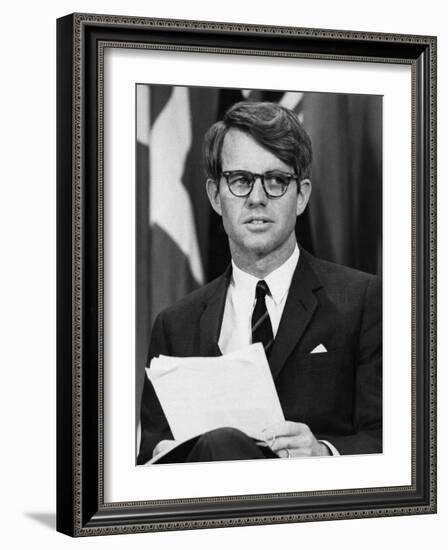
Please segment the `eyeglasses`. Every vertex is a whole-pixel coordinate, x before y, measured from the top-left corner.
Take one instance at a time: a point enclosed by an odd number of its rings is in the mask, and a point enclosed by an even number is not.
[[[289,185],[292,180],[297,180],[299,176],[277,170],[270,171],[263,174],[259,174],[241,170],[221,172],[221,176],[225,178],[230,191],[234,196],[241,197],[245,197],[249,196],[253,189],[256,179],[260,178],[264,191],[269,198],[279,198],[285,194]]]

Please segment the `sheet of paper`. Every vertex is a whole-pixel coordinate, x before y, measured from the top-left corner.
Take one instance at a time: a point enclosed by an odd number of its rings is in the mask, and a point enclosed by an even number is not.
[[[153,385],[163,409],[175,439],[181,441],[220,427],[234,427],[257,439],[261,439],[261,430],[284,419],[283,413],[262,344],[256,343],[236,352],[218,357],[194,357],[182,358],[162,356],[153,359],[146,373]]]

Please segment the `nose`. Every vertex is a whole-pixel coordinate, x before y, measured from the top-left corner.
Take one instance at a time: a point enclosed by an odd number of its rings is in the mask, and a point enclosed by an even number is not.
[[[256,177],[253,188],[248,198],[248,204],[251,205],[265,204],[267,201],[267,197],[262,184],[260,177]]]

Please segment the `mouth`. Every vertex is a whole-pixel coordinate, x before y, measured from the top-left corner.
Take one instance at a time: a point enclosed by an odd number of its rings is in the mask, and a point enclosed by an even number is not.
[[[269,230],[273,222],[270,219],[262,217],[252,217],[247,219],[244,223],[245,226],[249,232],[258,234],[260,233],[264,233]]]
[[[244,222],[245,224],[254,225],[262,225],[272,223],[272,221],[271,220],[267,218],[257,217],[253,217],[251,218],[250,218]]]

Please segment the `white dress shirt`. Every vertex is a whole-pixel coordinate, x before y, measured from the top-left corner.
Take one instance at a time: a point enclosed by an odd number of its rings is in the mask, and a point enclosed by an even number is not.
[[[232,276],[227,292],[222,324],[218,344],[222,354],[226,354],[241,349],[252,342],[252,336],[251,319],[256,300],[255,295],[256,286],[260,279],[241,270],[232,260]],[[292,255],[278,268],[264,278],[271,292],[265,299],[267,309],[270,317],[274,338],[275,338],[286,301],[292,278],[298,262],[300,253],[297,244]]]
[[[251,320],[256,301],[255,292],[256,286],[260,279],[241,270],[232,260],[232,275],[227,292],[221,329],[218,344],[222,354],[234,352],[252,343],[252,333]],[[300,251],[296,243],[294,251],[288,259],[278,268],[269,274],[263,279],[268,285],[270,292],[265,298],[266,306],[270,317],[274,338],[276,336],[288,294],[294,272],[300,256]],[[337,449],[329,442],[320,439],[320,442],[325,444],[333,455],[339,455]]]

